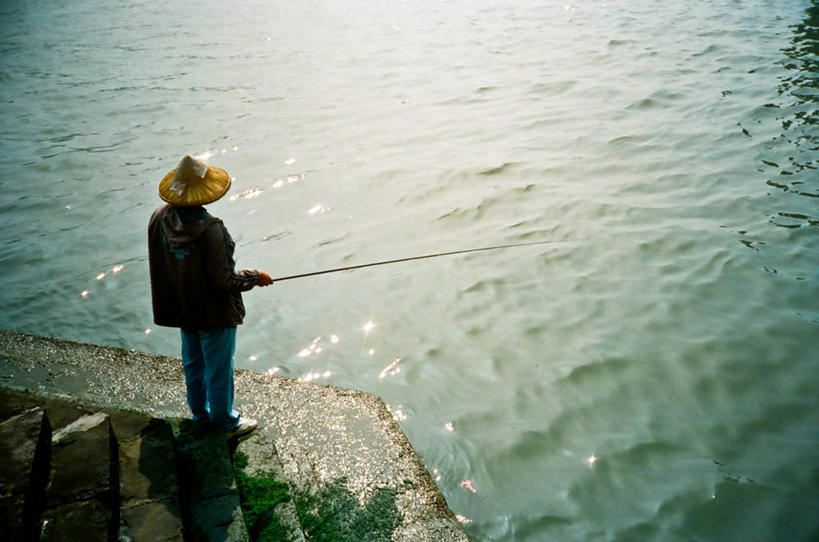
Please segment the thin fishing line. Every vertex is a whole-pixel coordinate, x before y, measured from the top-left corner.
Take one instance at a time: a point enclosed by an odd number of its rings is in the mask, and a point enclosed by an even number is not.
[[[287,276],[271,279],[275,282],[339,272],[371,267],[432,258],[468,253],[528,246],[560,243],[566,241],[541,241],[501,245],[458,250],[440,253],[416,256],[355,265]]]

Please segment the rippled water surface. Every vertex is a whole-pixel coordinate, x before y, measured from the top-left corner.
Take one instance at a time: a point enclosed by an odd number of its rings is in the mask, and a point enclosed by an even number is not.
[[[178,334],[152,324],[144,232],[160,178],[190,151],[234,175],[234,190],[209,210],[224,219],[237,242],[238,264],[280,276],[383,259],[506,243],[549,240],[554,244],[446,258],[285,282],[245,295],[248,316],[239,333],[238,367],[370,391],[384,398],[475,540],[817,540],[819,532],[819,5],[808,0],[598,1],[128,2],[4,2],[0,8],[0,207],[4,224],[0,245],[0,327],[50,336],[178,355]]]

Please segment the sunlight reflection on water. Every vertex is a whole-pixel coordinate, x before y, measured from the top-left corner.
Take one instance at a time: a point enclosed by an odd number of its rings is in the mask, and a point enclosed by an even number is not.
[[[819,275],[816,49],[819,9],[808,1],[639,3],[559,2],[470,3],[404,2],[201,5],[190,13],[192,28],[215,21],[244,31],[203,47],[196,35],[171,31],[161,5],[116,3],[104,10],[82,0],[60,4],[3,5],[4,70],[0,106],[5,128],[0,159],[8,178],[1,201],[7,238],[1,243],[3,327],[178,356],[178,332],[151,324],[144,225],[156,205],[156,182],[187,151],[236,175],[230,196],[208,208],[226,224],[237,243],[237,267],[299,272],[450,248],[539,239],[575,239],[572,247],[453,258],[283,283],[246,294],[247,318],[240,331],[236,366],[310,381],[362,388],[385,398],[449,501],[476,540],[804,538],[815,531],[816,488],[803,466],[817,464],[816,413]]]

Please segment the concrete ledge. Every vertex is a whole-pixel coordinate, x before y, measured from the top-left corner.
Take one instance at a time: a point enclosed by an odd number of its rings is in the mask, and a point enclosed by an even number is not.
[[[238,446],[249,458],[249,469],[263,470],[272,445],[280,458],[282,471],[294,494],[320,495],[328,487],[337,487],[340,482],[363,506],[373,494],[392,494],[401,519],[391,536],[392,540],[411,540],[460,541],[468,538],[407,439],[380,399],[360,391],[312,384],[237,369],[235,376],[237,406],[244,414],[259,419],[260,428]],[[188,417],[181,363],[178,359],[107,347],[89,345],[0,331],[0,384],[20,389],[63,394],[75,399],[117,408],[134,409],[159,417]]]

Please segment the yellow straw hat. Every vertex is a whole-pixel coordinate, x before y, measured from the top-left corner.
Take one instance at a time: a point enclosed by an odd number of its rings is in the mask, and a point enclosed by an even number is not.
[[[175,169],[166,174],[160,182],[158,191],[161,199],[175,206],[191,207],[208,204],[220,199],[229,189],[231,185],[231,178],[225,170],[207,164],[190,156],[186,155],[179,163]]]

